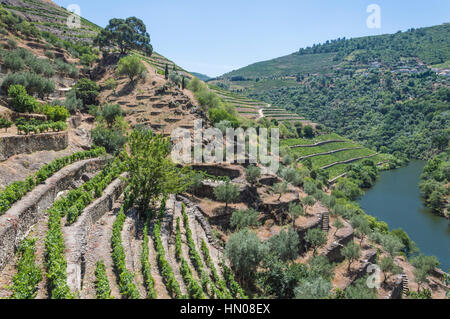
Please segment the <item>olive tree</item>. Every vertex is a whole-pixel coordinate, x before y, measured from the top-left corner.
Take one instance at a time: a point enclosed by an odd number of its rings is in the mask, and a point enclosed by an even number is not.
[[[225,202],[226,206],[225,205],[225,210],[229,209],[228,208],[229,203],[230,203],[237,199],[240,193],[239,191],[239,187],[229,181],[226,181],[226,182],[218,186],[214,189],[214,194],[218,201]]]

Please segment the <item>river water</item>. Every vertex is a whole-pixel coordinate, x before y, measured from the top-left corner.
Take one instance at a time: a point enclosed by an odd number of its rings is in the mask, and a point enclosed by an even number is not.
[[[424,205],[421,199],[420,192],[418,185],[423,168],[426,162],[414,160],[406,167],[388,171],[381,172],[379,179],[373,188],[369,189],[359,201],[362,208],[369,214],[387,223],[391,229],[402,228],[416,244],[423,254],[436,256],[440,262],[440,268],[446,271],[450,269],[450,221],[442,217],[436,216],[428,209]]]

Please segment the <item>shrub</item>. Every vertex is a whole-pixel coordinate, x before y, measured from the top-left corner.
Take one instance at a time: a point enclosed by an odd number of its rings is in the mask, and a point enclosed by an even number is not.
[[[246,178],[247,182],[251,184],[252,186],[255,185],[261,175],[261,169],[258,167],[254,165],[250,165],[246,170]]]
[[[76,93],[73,89],[66,94],[66,99],[64,103],[65,108],[70,112],[68,113],[74,114],[83,108],[83,102],[82,100],[77,98]]]
[[[241,231],[230,236],[229,240],[226,244],[225,254],[229,259],[234,271],[242,281],[251,281],[255,272],[263,257],[263,247],[255,233],[251,232],[247,229]]]
[[[109,129],[99,126],[91,131],[92,139],[94,145],[104,147],[108,153],[113,154],[117,154],[123,147],[126,142],[127,138],[121,133],[114,130]]]
[[[13,123],[5,118],[1,116],[0,117],[0,129],[5,129],[6,132],[7,130],[7,129],[11,127]]]
[[[218,186],[214,189],[214,193],[217,199],[218,200],[226,203],[225,209],[227,210],[228,206],[228,204],[236,200],[239,195],[239,187],[236,185],[229,182],[231,181],[226,181],[226,182]]]
[[[22,113],[29,112],[33,112],[37,108],[38,104],[37,100],[27,94],[25,87],[21,85],[11,85],[8,90],[8,96],[11,100],[10,103],[14,111]]]
[[[12,72],[17,72],[22,70],[25,68],[25,64],[23,60],[17,53],[18,52],[7,52],[7,51],[2,54],[3,64],[6,69]]]
[[[98,98],[100,88],[99,87],[96,83],[88,79],[83,78],[78,81],[74,87],[74,89],[76,93],[77,98],[82,100],[85,107],[88,105],[97,105],[97,96]]]
[[[146,69],[144,65],[141,61],[137,56],[127,56],[122,58],[121,58],[118,63],[117,70],[117,74],[120,75],[124,75],[128,76],[131,82],[134,82],[135,78],[138,77],[142,77]]]
[[[121,117],[123,114],[122,110],[120,106],[121,105],[113,104],[107,104],[102,107],[102,108],[100,112],[100,116],[105,120],[109,127],[110,127],[114,124],[115,120],[117,117]]]
[[[246,210],[240,210],[233,212],[233,213],[230,220],[230,224],[232,228],[238,230],[251,226],[257,226],[260,224],[258,220],[259,214],[256,210],[250,208]]]
[[[58,122],[60,121],[65,122],[70,115],[68,111],[65,107],[56,105],[57,106],[51,106],[53,105],[45,104],[47,105],[42,105],[38,107],[36,111],[45,115],[49,121]]]

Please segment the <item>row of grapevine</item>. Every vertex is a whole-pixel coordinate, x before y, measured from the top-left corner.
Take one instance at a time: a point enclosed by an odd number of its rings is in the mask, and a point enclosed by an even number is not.
[[[201,248],[206,264],[210,270],[211,272],[211,276],[213,281],[222,292],[227,299],[231,299],[232,297],[230,293],[224,280],[219,277],[217,270],[212,259],[208,248],[206,243],[202,238]]]
[[[242,299],[248,299],[248,298],[245,294],[245,293],[241,287],[236,281],[232,272],[231,269],[226,266],[224,262],[222,264],[224,278],[227,283],[229,289],[232,294],[235,298]]]
[[[49,218],[48,225],[48,229],[45,241],[45,247],[46,265],[50,297],[54,299],[66,299],[74,297],[67,284],[67,262],[64,255],[65,245],[61,226],[62,218],[67,215],[67,219],[69,220],[71,213],[73,217],[76,209],[76,216],[82,212],[86,206],[90,204],[94,199],[91,192],[95,189],[95,197],[100,197],[103,190],[109,184],[105,183],[111,179],[111,175],[118,176],[123,169],[123,165],[118,158],[112,163],[108,164],[99,174],[89,181],[85,183],[79,188],[68,192],[66,196],[56,201],[48,211]]]
[[[191,261],[201,278],[203,290],[212,296],[215,296],[220,299],[224,299],[228,297],[226,293],[218,289],[210,279],[208,274],[203,267],[203,263],[199,254],[196,248],[195,243],[192,236],[192,232],[190,228],[188,216],[186,212],[186,207],[184,203],[182,203],[182,212],[185,231],[186,239],[189,250],[189,254]],[[209,291],[208,287],[213,291]]]
[[[28,177],[23,181],[14,182],[8,186],[2,191],[0,193],[0,215],[7,211],[13,204],[21,199],[38,185],[42,183],[47,179],[66,166],[78,161],[90,158],[94,158],[106,153],[104,148],[97,148],[92,150],[75,153],[69,156],[59,158],[44,166],[36,173]]]
[[[134,282],[134,275],[126,268],[125,253],[122,243],[121,233],[123,228],[126,217],[124,210],[124,206],[122,206],[113,225],[112,237],[111,239],[112,253],[112,257],[118,276],[118,283],[120,292],[122,296],[128,299],[140,299],[139,291],[137,287]]]
[[[20,258],[16,267],[17,271],[13,278],[13,284],[10,288],[12,292],[11,299],[35,299],[37,292],[37,285],[42,279],[42,271],[35,263],[35,239],[26,239],[21,242],[18,250]]]
[[[154,279],[151,274],[151,266],[149,260],[149,249],[148,222],[146,222],[143,232],[144,232],[143,236],[142,251],[141,256],[142,272],[144,280],[144,285],[146,289],[147,293],[147,299],[156,299],[157,295],[155,289],[155,283]]]
[[[163,198],[161,205],[158,222],[155,223],[153,231],[154,239],[154,244],[157,256],[157,261],[160,272],[166,286],[167,290],[172,297],[177,298],[182,298],[183,296],[181,291],[180,286],[175,277],[172,269],[170,265],[165,258],[165,253],[161,238],[161,222],[165,208],[166,198]]]
[[[114,299],[111,295],[111,291],[109,283],[106,272],[106,268],[104,262],[99,260],[96,264],[95,274],[96,280],[95,284],[96,294],[96,299]]]
[[[188,264],[182,255],[181,229],[180,224],[180,218],[178,217],[176,221],[176,243],[175,252],[177,260],[181,263],[180,272],[183,278],[183,280],[187,288],[189,297],[193,299],[205,299],[205,296],[200,286],[194,278],[191,270]]]
[[[70,191],[67,197],[70,204],[67,207],[67,222],[69,225],[74,223],[87,205],[91,203],[96,198],[101,197],[104,189],[124,171],[125,166],[117,157],[113,162],[108,164],[102,171],[78,189]]]

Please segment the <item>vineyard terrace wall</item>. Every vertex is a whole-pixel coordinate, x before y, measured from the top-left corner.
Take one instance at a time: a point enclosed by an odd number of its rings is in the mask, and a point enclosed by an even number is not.
[[[128,177],[128,173],[125,173],[115,180],[103,191],[102,196],[86,207],[76,223],[69,227],[64,228],[67,264],[67,282],[72,291],[80,291],[82,286],[83,276],[84,278],[85,258],[89,234],[94,224],[104,216],[108,212],[112,210],[114,204],[124,191],[126,185],[125,178]]]
[[[5,136],[0,138],[0,161],[4,161],[13,156],[19,154],[28,154],[39,151],[57,151],[62,150],[68,147],[69,140],[68,131],[56,132],[28,135]]]
[[[67,189],[72,185],[73,181],[81,178],[84,173],[98,170],[106,163],[106,158],[95,158],[81,161],[70,165],[57,172],[44,183],[38,186],[10,208],[4,215],[0,216],[0,272],[4,268],[8,261],[14,254],[15,250],[23,239],[27,236],[32,226],[36,224],[42,216],[42,213],[52,205],[59,192]]]

